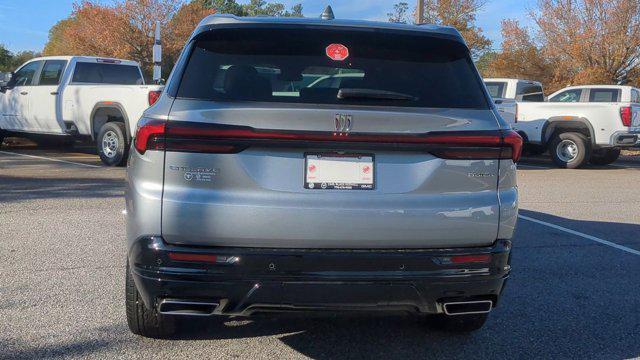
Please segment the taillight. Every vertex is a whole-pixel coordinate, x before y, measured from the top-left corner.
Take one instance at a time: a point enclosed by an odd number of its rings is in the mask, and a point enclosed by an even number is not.
[[[510,156],[514,163],[520,159],[522,153],[523,145],[523,139],[518,133],[513,130],[509,130],[503,134],[503,144],[507,145],[511,150]],[[504,154],[502,158],[505,158]]]
[[[155,104],[159,99],[161,94],[161,91],[157,90],[158,91],[149,91],[148,96],[148,102],[149,106],[151,106]]]
[[[166,122],[159,120],[143,118],[138,123],[134,142],[134,146],[139,153],[144,154],[146,150],[159,150],[164,148],[164,139],[166,126]]]
[[[620,109],[620,115],[623,125],[627,127],[630,127],[632,123],[632,108],[630,107],[623,107],[621,108]]]
[[[255,129],[251,127],[176,121],[165,122],[156,120],[142,119],[139,123],[134,147],[141,153],[149,149],[160,150],[193,152],[236,153],[252,145],[274,146],[304,147],[315,141],[320,146],[337,146],[344,149],[353,146],[363,147],[369,144],[376,147],[403,150],[427,151],[439,157],[449,159],[512,159],[515,163],[519,159],[522,148],[522,138],[513,130],[434,132],[422,134],[408,134],[346,133],[307,131],[270,130]]]
[[[519,122],[518,121],[518,104],[516,103],[515,107],[514,122],[515,123]]]

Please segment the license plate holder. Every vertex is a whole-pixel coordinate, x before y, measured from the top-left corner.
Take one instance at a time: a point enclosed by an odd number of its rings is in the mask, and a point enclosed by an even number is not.
[[[373,154],[333,153],[305,153],[305,159],[304,182],[304,188],[315,190],[375,190],[375,159]]]

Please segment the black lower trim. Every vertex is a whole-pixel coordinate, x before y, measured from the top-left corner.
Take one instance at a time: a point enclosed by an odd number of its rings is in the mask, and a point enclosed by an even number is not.
[[[176,299],[220,303],[215,313],[229,315],[248,315],[257,311],[330,310],[401,310],[425,313],[441,313],[443,300],[488,299],[497,302],[510,271],[509,262],[511,243],[507,240],[498,240],[492,246],[468,248],[408,250],[279,249],[192,247],[169,245],[159,237],[142,238],[130,248],[129,257],[135,282],[145,304],[152,309],[163,299]],[[222,260],[237,257],[234,261],[215,263],[202,263],[170,260],[168,253],[217,255]],[[446,261],[452,256],[491,254],[491,261],[487,263],[454,264]]]

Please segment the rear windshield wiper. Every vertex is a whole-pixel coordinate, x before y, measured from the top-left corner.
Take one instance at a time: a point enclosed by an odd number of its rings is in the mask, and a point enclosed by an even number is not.
[[[397,92],[381,90],[372,89],[350,88],[341,88],[337,94],[337,99],[370,99],[393,100],[414,101],[418,99],[411,95]]]

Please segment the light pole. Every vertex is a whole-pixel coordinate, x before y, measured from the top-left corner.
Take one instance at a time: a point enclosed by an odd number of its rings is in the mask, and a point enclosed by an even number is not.
[[[424,0],[417,0],[416,11],[416,20],[415,18],[416,24],[422,24],[424,21]]]

